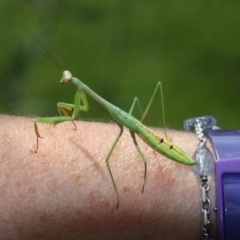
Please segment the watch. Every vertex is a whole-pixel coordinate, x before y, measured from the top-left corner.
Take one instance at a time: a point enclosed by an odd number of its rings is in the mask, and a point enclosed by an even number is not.
[[[217,207],[218,229],[218,240],[235,240],[240,239],[240,130],[208,130],[204,132],[209,139],[212,145],[215,155],[216,159],[214,163],[215,165],[216,178],[217,194]]]

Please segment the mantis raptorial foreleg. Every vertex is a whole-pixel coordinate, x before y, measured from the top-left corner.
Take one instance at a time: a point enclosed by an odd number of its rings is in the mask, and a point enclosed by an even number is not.
[[[56,124],[67,121],[72,121],[76,130],[76,126],[73,120],[75,120],[78,116],[80,111],[88,111],[89,108],[87,99],[85,94],[81,91],[77,91],[75,95],[74,102],[74,104],[63,103],[61,102],[57,104],[58,109],[60,114],[62,115],[63,114],[64,116],[40,118],[35,119],[34,123],[34,127],[36,136],[36,148],[34,152],[38,152],[39,142],[39,138],[42,138],[39,132],[38,128],[37,123],[41,122],[44,123],[56,125]],[[72,116],[68,116],[67,110],[72,112]]]
[[[83,92],[79,91],[77,91],[75,95],[74,104],[70,104],[61,102],[57,103],[58,110],[60,115],[69,116],[66,110],[73,112],[70,122],[71,120],[74,126],[74,130],[78,129],[77,128],[77,127],[73,120],[75,120],[78,116],[80,111],[85,111],[86,113],[89,109],[88,102],[86,96]],[[81,101],[83,103],[81,106]],[[80,104],[78,104],[79,102]],[[66,121],[68,121],[67,119]]]

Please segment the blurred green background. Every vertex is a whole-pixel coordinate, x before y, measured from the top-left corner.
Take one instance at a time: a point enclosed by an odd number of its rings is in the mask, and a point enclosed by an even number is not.
[[[138,96],[144,109],[158,81],[163,82],[164,101],[167,126],[171,128],[182,129],[183,120],[190,117],[210,114],[215,116],[218,120],[218,125],[224,128],[240,128],[240,106],[239,102],[240,90],[240,0],[222,1],[197,0],[193,1],[180,0],[140,0],[136,1],[126,0],[72,0],[52,1],[34,0],[30,1],[2,0],[0,4],[0,44],[1,48],[0,61],[1,71],[0,89],[0,113],[15,115],[36,116],[52,116],[59,115],[55,104],[60,101],[72,103],[76,89],[72,84],[60,85],[61,73],[52,63],[38,52],[41,48],[36,42],[22,27],[28,29],[54,56],[64,69],[70,70],[74,76],[79,78],[105,99],[125,110],[129,110],[134,97]],[[100,105],[89,99],[90,109],[89,113],[82,113],[80,118],[111,122],[111,117]],[[160,98],[159,95],[152,107],[146,125],[162,126],[161,115]]]

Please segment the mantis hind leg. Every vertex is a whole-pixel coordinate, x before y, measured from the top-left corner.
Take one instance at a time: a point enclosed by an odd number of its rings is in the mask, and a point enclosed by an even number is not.
[[[131,136],[133,140],[135,146],[138,152],[139,153],[144,164],[144,181],[142,189],[142,192],[144,192],[145,184],[146,184],[147,168],[147,161],[138,144],[136,140],[135,134],[131,131],[130,132]]]
[[[143,124],[146,118],[153,101],[157,93],[157,92],[159,88],[160,93],[161,101],[162,117],[162,120],[165,136],[167,140],[167,134],[165,122],[165,116],[164,105],[163,96],[162,83],[160,82],[158,82],[151,97],[147,106],[140,120]],[[132,105],[130,110],[129,113],[130,114],[132,115],[132,113],[136,105],[137,104],[142,114],[142,109],[139,101],[138,98],[135,98]]]
[[[132,113],[137,103],[139,109],[141,113],[142,116],[143,114],[143,113],[141,105],[138,98],[136,97],[135,97],[131,107],[129,111],[129,114],[132,115]]]

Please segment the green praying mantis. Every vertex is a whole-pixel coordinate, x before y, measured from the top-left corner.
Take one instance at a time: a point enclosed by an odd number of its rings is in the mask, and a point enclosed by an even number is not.
[[[123,133],[124,127],[129,129],[133,142],[141,158],[144,165],[144,181],[142,191],[143,193],[146,182],[147,170],[147,160],[137,142],[136,138],[136,134],[148,145],[159,153],[176,162],[187,165],[194,165],[195,161],[182,150],[173,144],[171,141],[145,126],[143,122],[147,114],[158,89],[160,90],[162,101],[163,123],[165,123],[163,104],[162,86],[161,82],[158,82],[153,94],[140,121],[131,115],[135,105],[138,100],[135,97],[132,107],[128,113],[115,106],[101,97],[79,79],[72,76],[71,71],[64,71],[55,59],[42,45],[31,33],[29,33],[40,45],[44,49],[47,54],[43,54],[61,70],[63,75],[60,84],[71,83],[75,85],[77,89],[74,100],[74,104],[62,103],[57,104],[58,109],[61,116],[55,117],[50,117],[38,118],[34,120],[34,128],[36,136],[36,148],[35,152],[37,152],[39,147],[39,138],[42,138],[39,132],[37,123],[42,122],[40,123],[56,124],[68,121],[72,121],[76,129],[76,126],[73,121],[78,117],[81,111],[88,111],[89,107],[86,95],[91,97],[107,110],[116,122],[120,129],[119,133],[112,145],[105,159],[109,174],[116,194],[117,202],[116,208],[119,208],[119,194],[109,163],[110,158],[112,153]],[[68,115],[67,111],[72,112],[72,117]],[[165,137],[166,135],[166,127],[165,129]]]

